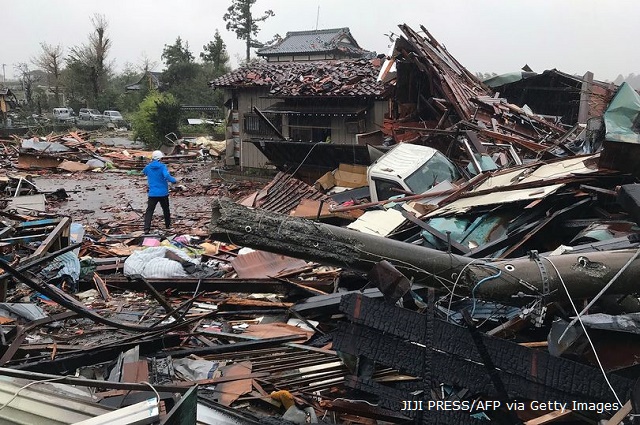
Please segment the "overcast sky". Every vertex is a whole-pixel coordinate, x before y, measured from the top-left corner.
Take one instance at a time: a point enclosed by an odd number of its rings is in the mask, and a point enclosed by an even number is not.
[[[525,63],[538,72],[553,68],[572,74],[582,74],[590,69],[598,80],[613,80],[620,74],[640,73],[640,56],[636,51],[640,36],[640,1],[634,0],[444,0],[257,0],[253,10],[257,16],[267,9],[274,10],[275,16],[262,23],[258,38],[265,42],[277,34],[284,35],[289,31],[348,27],[362,48],[386,54],[390,43],[387,33],[399,33],[398,24],[406,23],[417,31],[421,24],[464,65],[472,72],[495,72],[499,74],[519,70]],[[39,43],[59,44],[67,48],[83,43],[92,29],[90,18],[94,13],[104,14],[109,23],[108,33],[113,43],[111,54],[117,70],[121,70],[127,62],[138,66],[145,55],[158,63],[157,71],[164,69],[160,58],[164,44],[172,44],[178,36],[187,41],[196,58],[218,28],[227,46],[234,68],[244,56],[244,45],[227,31],[222,17],[232,0],[54,0],[0,0],[3,40],[0,44],[0,65],[5,64],[6,79],[14,77],[16,63],[29,61],[41,51]]]

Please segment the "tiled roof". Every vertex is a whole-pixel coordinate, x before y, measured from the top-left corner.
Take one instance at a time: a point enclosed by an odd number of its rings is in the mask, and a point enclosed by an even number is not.
[[[323,61],[313,62],[259,62],[243,67],[217,78],[209,83],[212,88],[269,87],[271,96],[278,97],[305,96],[375,97],[382,97],[386,95],[389,88],[388,84],[376,81],[380,66],[380,61],[376,59],[372,61],[362,59],[354,60]]]
[[[265,47],[257,51],[259,56],[266,56],[283,54],[306,53],[314,53],[327,52],[339,50],[348,55],[361,56],[366,56],[369,52],[360,48],[355,39],[351,36],[349,28],[336,28],[338,29],[314,30],[306,31],[288,32],[283,40],[272,46]],[[340,41],[345,36],[350,40],[350,44],[341,43]]]

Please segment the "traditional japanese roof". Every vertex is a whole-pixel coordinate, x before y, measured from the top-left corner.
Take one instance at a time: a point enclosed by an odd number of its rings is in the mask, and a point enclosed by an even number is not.
[[[380,61],[376,59],[372,61],[360,59],[355,60],[320,61],[312,62],[259,62],[243,67],[217,78],[208,84],[214,88],[239,88],[262,87],[269,88],[269,94],[276,97],[314,96],[363,97],[385,97],[391,85],[376,81],[380,66]]]
[[[140,78],[140,80],[136,83],[125,86],[125,90],[130,91],[139,90],[145,85],[151,84],[156,90],[162,86],[162,72],[148,71]]]
[[[256,53],[260,56],[288,55],[295,54],[323,53],[337,51],[348,56],[357,57],[364,57],[372,53],[361,48],[351,34],[349,28],[338,28],[332,29],[301,31],[287,32],[286,37],[274,45],[262,48]]]

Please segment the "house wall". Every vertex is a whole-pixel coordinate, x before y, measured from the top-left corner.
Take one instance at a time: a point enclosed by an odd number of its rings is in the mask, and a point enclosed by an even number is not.
[[[333,117],[332,122],[332,142],[342,144],[357,144],[357,139],[356,135],[359,133],[366,133],[373,132],[381,128],[384,120],[384,116],[388,107],[387,101],[375,101],[372,108],[369,109],[366,114],[359,117]],[[363,125],[358,126],[358,132],[351,132],[347,123],[362,120],[363,120]]]
[[[280,100],[267,98],[269,88],[253,88],[244,90],[237,90],[235,94],[238,103],[239,121],[239,128],[241,144],[241,166],[249,168],[267,168],[268,159],[249,141],[253,138],[266,137],[263,135],[250,133],[245,131],[245,114],[253,114],[253,107],[264,110]],[[331,117],[331,142],[339,144],[357,144],[356,134],[372,132],[380,129],[387,106],[387,101],[376,101],[373,106],[366,114],[359,117],[363,124],[356,127],[357,131],[348,128],[346,122],[357,121],[356,117],[346,116],[339,116]],[[289,119],[288,115],[282,115],[282,132],[285,137],[289,137]],[[232,97],[232,91],[228,90],[226,93],[228,98]]]
[[[261,110],[265,109],[278,100],[274,99],[265,98],[269,92],[268,88],[252,88],[254,89],[240,90],[236,91],[238,103],[240,136],[241,144],[241,166],[251,168],[266,168],[268,160],[249,140],[253,137],[260,137],[260,135],[245,132],[245,114],[253,114],[253,108],[254,106]]]

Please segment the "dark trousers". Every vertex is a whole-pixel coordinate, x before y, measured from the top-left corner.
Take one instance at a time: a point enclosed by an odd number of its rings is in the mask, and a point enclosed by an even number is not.
[[[171,220],[169,206],[169,199],[168,194],[167,196],[157,197],[148,197],[148,205],[144,217],[144,231],[149,232],[151,228],[151,223],[154,212],[156,207],[159,202],[163,212],[165,224],[165,227],[169,228],[171,224]]]

